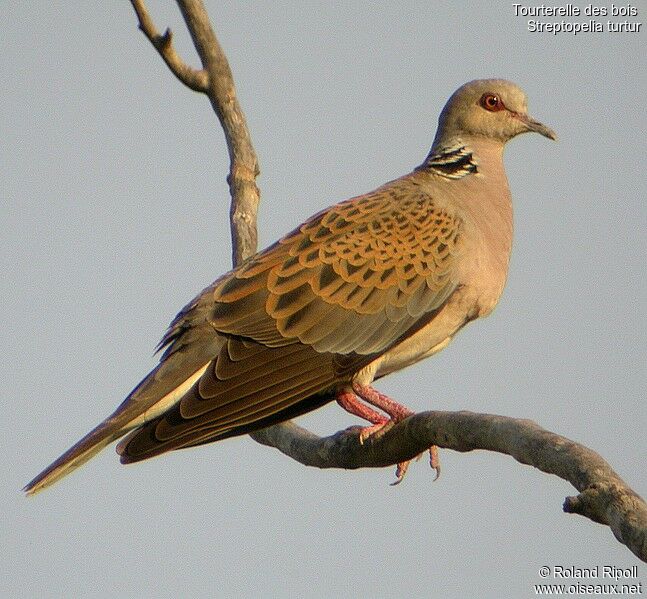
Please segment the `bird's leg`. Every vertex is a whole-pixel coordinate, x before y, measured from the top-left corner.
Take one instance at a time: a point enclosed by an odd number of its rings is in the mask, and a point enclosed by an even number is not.
[[[353,390],[357,396],[388,414],[393,422],[397,422],[415,413],[382,393],[369,386],[364,386],[357,383],[353,383]],[[430,456],[430,466],[436,471],[436,480],[440,474],[440,464],[437,446],[434,445],[429,448]],[[410,461],[398,464],[396,472],[396,480],[394,484],[398,484],[404,478]]]
[[[342,390],[336,395],[336,400],[339,405],[348,412],[372,423],[372,426],[367,426],[362,428],[359,434],[359,440],[362,445],[367,438],[381,430],[390,420],[386,417],[360,401],[355,392],[348,390]],[[398,484],[403,478],[408,468],[410,461],[398,463],[396,469],[396,480],[393,484]]]
[[[365,420],[372,423],[372,426],[363,427],[359,435],[359,440],[361,444],[371,435],[381,429],[389,420],[389,419],[358,400],[356,394],[351,391],[343,390],[337,394],[336,399],[337,403],[346,411]]]
[[[369,386],[363,386],[357,383],[353,383],[353,390],[355,394],[367,402],[383,411],[390,416],[393,421],[397,422],[415,413],[405,406],[398,403],[389,397],[381,393],[375,389]]]

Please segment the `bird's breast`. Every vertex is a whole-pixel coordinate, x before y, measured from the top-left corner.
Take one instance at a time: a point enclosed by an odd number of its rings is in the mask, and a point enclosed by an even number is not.
[[[467,295],[474,298],[476,317],[487,316],[497,304],[506,283],[512,244],[513,226],[513,214],[511,197],[506,176],[499,161],[497,168],[491,168],[465,182],[465,188],[456,192],[457,199],[464,222],[464,251],[458,266],[457,278]]]
[[[470,320],[474,318],[475,298],[464,288],[459,288],[450,297],[429,323],[387,351],[358,374],[361,383],[369,384],[372,378],[378,378],[404,368],[436,353],[446,347],[457,332]],[[370,378],[368,382],[362,380]]]

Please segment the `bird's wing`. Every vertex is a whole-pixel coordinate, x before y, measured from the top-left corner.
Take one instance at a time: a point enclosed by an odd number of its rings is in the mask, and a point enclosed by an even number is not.
[[[426,314],[440,307],[456,287],[456,261],[462,247],[460,218],[448,209],[439,207],[430,196],[407,180],[392,182],[370,194],[343,202],[313,217],[293,232],[227,275],[213,290],[213,309],[209,317],[214,328],[222,333],[250,338],[271,348],[297,342],[312,346],[317,352],[373,354],[382,352]]]
[[[181,400],[164,414],[133,431],[120,442],[117,449],[123,463],[139,461],[170,450],[203,443],[234,434],[242,434],[262,427],[277,414],[291,410],[298,404],[330,388],[336,380],[334,355],[319,353],[307,346],[297,343],[277,348],[270,348],[252,341],[230,338],[218,356],[209,366],[200,379]],[[314,406],[301,411],[308,411],[320,404],[314,400]]]
[[[434,204],[432,197],[414,188],[401,189],[397,181],[371,193],[337,205],[317,215],[265,251],[257,255],[204,291],[195,302],[212,304],[207,317],[212,327],[229,339],[188,394],[164,414],[131,433],[117,446],[124,462],[138,461],[169,450],[199,444],[234,434],[241,434],[292,416],[300,403],[314,404],[339,381],[349,380],[352,374],[432,318],[458,284],[455,265],[461,249],[461,220],[454,214]],[[172,355],[175,346],[190,329],[181,313],[167,334],[167,354]]]

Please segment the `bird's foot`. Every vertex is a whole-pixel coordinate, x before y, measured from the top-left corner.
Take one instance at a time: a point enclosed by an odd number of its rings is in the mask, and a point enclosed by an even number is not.
[[[352,387],[353,391],[341,391],[337,396],[337,403],[348,412],[372,423],[372,425],[363,428],[360,432],[359,439],[362,444],[370,437],[382,431],[387,423],[396,423],[413,414],[414,412],[385,395],[369,386],[364,386],[354,383]],[[437,446],[431,446],[429,450],[430,454],[430,464],[436,473],[434,480],[438,478],[440,471],[440,465]],[[391,485],[397,485],[402,481],[408,469],[411,460],[397,464],[396,473],[396,479]],[[378,408],[387,414],[389,419],[364,403],[360,402],[358,398]],[[420,455],[415,459],[420,459]]]
[[[383,411],[390,416],[393,422],[398,422],[413,414],[413,411],[374,389],[369,386],[363,386],[357,383],[353,383],[353,390],[360,398]],[[430,464],[435,473],[434,481],[440,476],[440,463],[437,445],[429,447],[430,459]],[[406,474],[410,461],[399,464],[396,470],[396,480],[393,484],[399,484]],[[418,460],[422,456],[418,456]]]
[[[393,420],[386,417],[365,404],[360,402],[356,394],[350,391],[342,391],[338,393],[336,400],[341,407],[348,412],[372,423],[373,425],[362,427],[359,433],[359,440],[360,444],[364,444],[369,437],[380,433],[384,428],[388,424]],[[396,473],[397,481],[392,484],[396,484],[401,481],[408,468],[409,461],[397,464]]]

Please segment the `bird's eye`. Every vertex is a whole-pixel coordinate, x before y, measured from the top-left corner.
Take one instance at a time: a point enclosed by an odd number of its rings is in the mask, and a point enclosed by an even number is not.
[[[492,112],[497,111],[504,109],[504,105],[499,96],[495,94],[490,93],[486,93],[481,97],[480,102],[481,106],[487,110]]]

